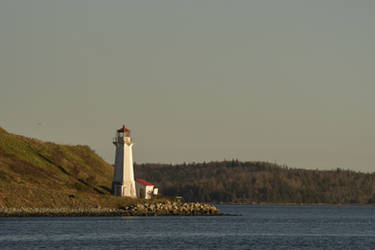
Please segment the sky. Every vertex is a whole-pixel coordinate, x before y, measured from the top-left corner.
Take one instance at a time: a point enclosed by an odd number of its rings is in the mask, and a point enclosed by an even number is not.
[[[229,160],[266,161],[297,168],[318,169],[333,169],[340,168],[368,172],[375,172],[375,1],[316,0],[312,1],[294,0],[225,1],[221,0],[136,0],[132,1],[66,0],[1,0],[0,5],[0,126],[10,132],[57,143],[88,145],[107,161],[113,163],[115,148],[112,141],[116,130],[124,124],[132,130],[134,159],[138,163],[174,163]]]

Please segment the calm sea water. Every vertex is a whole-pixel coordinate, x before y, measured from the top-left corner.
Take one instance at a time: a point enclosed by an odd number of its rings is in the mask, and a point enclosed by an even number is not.
[[[375,207],[347,206],[340,207],[332,206],[263,206],[223,205],[218,207],[222,212],[241,215],[240,216],[204,217],[118,217],[40,218],[0,218],[0,249],[31,249],[35,248],[54,249],[375,249]]]

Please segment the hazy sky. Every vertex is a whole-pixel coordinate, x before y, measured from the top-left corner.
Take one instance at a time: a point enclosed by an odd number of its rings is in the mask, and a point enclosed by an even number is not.
[[[113,162],[115,149],[111,142],[115,132],[124,122],[131,130],[135,141],[134,156],[136,162],[158,162],[169,163],[231,159],[277,162],[291,167],[328,169],[341,168],[373,172],[375,166],[375,1],[345,0],[279,0],[239,1],[201,0],[191,1],[165,0],[104,1],[0,0],[0,125],[11,132],[60,143],[89,145],[109,162]]]

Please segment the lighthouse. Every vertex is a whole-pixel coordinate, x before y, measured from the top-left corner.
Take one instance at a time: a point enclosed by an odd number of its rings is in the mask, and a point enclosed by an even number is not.
[[[132,147],[134,144],[130,136],[130,130],[123,125],[123,127],[117,130],[115,138],[113,139],[113,143],[116,147],[115,159],[114,174],[112,185],[113,193],[116,196],[137,197],[134,176],[133,162],[132,153]]]

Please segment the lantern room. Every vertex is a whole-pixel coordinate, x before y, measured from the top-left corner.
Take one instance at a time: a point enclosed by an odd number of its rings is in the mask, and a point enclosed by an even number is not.
[[[123,136],[127,137],[130,137],[130,133],[131,131],[129,129],[128,130],[124,124],[123,127],[117,130],[117,136],[120,137],[125,137]]]
[[[116,131],[116,135],[113,139],[113,142],[114,144],[119,143],[124,143],[124,142],[129,144],[133,144],[130,135],[131,131],[124,125],[122,125],[124,126]]]

